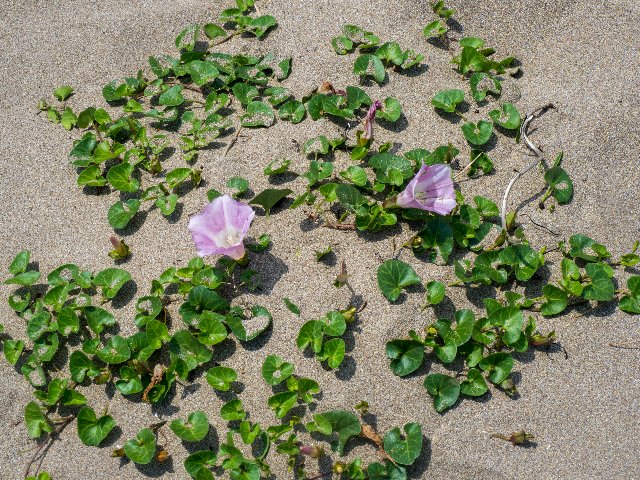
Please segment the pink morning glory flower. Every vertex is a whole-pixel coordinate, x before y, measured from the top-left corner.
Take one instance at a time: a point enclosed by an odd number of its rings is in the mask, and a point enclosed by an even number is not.
[[[191,217],[188,226],[198,253],[202,257],[210,255],[225,255],[235,260],[241,260],[245,254],[243,240],[255,215],[255,213],[251,207],[228,196],[224,195],[216,198],[198,214]]]
[[[373,139],[373,124],[376,114],[377,110],[382,109],[382,104],[379,100],[375,100],[371,106],[365,118],[364,134],[363,134],[362,138],[368,140]]]
[[[409,183],[403,192],[398,195],[395,205],[404,208],[413,208],[430,211],[434,212],[441,215],[448,215],[456,206],[456,197],[453,184],[451,177],[451,170],[449,166],[442,164],[436,164],[431,166],[423,165],[415,176]]]

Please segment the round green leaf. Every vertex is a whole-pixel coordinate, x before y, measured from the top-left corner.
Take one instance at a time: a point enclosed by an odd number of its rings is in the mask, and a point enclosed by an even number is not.
[[[457,378],[453,378],[443,374],[430,374],[425,378],[424,385],[428,392],[434,398],[434,406],[437,412],[441,412],[449,408],[455,404],[460,394],[460,384]]]
[[[489,379],[495,384],[499,384],[507,378],[513,367],[513,359],[510,354],[503,352],[496,352],[498,353],[493,353],[482,359],[479,364],[481,369],[488,373]]]
[[[484,378],[479,370],[475,368],[471,368],[467,374],[467,379],[461,383],[461,393],[468,396],[478,397],[484,395],[488,390],[486,382]]]
[[[394,374],[400,376],[405,376],[415,371],[422,365],[424,358],[424,345],[416,341],[412,340],[395,339],[386,343],[386,355],[391,361],[390,367]]]
[[[262,376],[269,385],[277,385],[292,375],[295,368],[293,364],[286,362],[278,355],[268,355],[265,359],[262,368]]]
[[[357,58],[354,64],[353,73],[361,77],[372,76],[378,83],[382,83],[385,80],[386,74],[385,68],[381,61],[377,56],[370,54],[363,54]]]
[[[140,199],[130,199],[125,202],[119,201],[111,206],[108,212],[108,221],[111,226],[116,229],[121,229],[126,227],[130,221],[138,211],[141,205]]]
[[[422,449],[422,433],[421,426],[416,423],[406,423],[403,428],[405,434],[404,438],[399,428],[395,428],[385,434],[383,444],[385,452],[398,464],[407,465],[411,465],[418,457]]]
[[[112,417],[108,415],[103,415],[98,419],[93,409],[89,407],[82,407],[77,416],[77,426],[78,436],[85,445],[92,446],[99,446],[116,424]]]
[[[500,110],[496,109],[489,112],[489,116],[493,121],[496,124],[506,129],[513,130],[520,129],[521,117],[516,107],[510,103],[503,103]]]
[[[165,92],[159,96],[158,103],[162,105],[170,107],[177,106],[181,105],[185,100],[184,96],[182,95],[183,85],[174,85]]]
[[[206,378],[211,387],[220,391],[228,391],[230,388],[232,383],[237,380],[237,374],[233,368],[221,366],[216,366],[209,369],[206,375]]]
[[[109,268],[97,273],[93,280],[94,285],[102,287],[102,293],[105,298],[110,299],[114,298],[118,292],[132,277],[127,271],[117,268]]]
[[[384,101],[382,110],[378,111],[376,116],[390,122],[395,122],[400,118],[402,111],[400,103],[396,99],[391,97],[387,97]]]
[[[209,431],[209,424],[207,416],[203,411],[197,411],[190,414],[186,423],[180,419],[176,419],[171,422],[169,426],[172,431],[181,439],[188,442],[196,442],[205,438]]]
[[[566,171],[558,166],[554,166],[546,171],[544,175],[545,181],[552,189],[552,194],[559,204],[566,204],[571,201],[573,194],[573,183]]]
[[[429,281],[426,286],[427,291],[426,298],[428,303],[432,305],[436,305],[440,303],[445,297],[445,293],[446,287],[442,282],[436,281]]]
[[[449,90],[444,90],[439,92],[432,98],[431,103],[434,107],[438,108],[446,112],[451,113],[455,112],[457,105],[461,103],[464,99],[464,91],[457,89],[451,89]]]
[[[285,391],[285,392],[278,393],[272,396],[268,399],[268,404],[271,409],[273,409],[277,418],[283,418],[297,403],[298,394],[294,392]]]
[[[345,342],[340,338],[335,338],[325,342],[322,346],[321,352],[317,356],[322,360],[326,360],[329,367],[333,369],[338,368],[344,359],[345,353]]]
[[[208,450],[203,450],[189,455],[184,461],[184,466],[186,470],[191,476],[193,478],[197,480],[212,480],[214,479],[213,475],[209,469],[209,467],[214,467],[217,461],[217,455],[214,451]]]
[[[153,459],[156,449],[156,437],[152,430],[148,428],[144,428],[139,431],[135,438],[127,441],[124,446],[124,451],[127,457],[136,463],[144,465],[149,463]]]
[[[474,145],[479,146],[483,145],[489,141],[493,131],[493,127],[491,123],[484,120],[481,120],[476,124],[468,122],[461,126],[462,131],[465,138],[468,142]]]
[[[289,121],[294,124],[300,123],[304,119],[306,112],[304,105],[299,101],[294,99],[288,101],[281,106],[278,111],[279,118],[286,121]]]
[[[129,345],[126,339],[118,335],[116,335],[108,339],[103,348],[97,351],[97,356],[103,361],[108,364],[116,364],[125,362],[130,358],[131,354]]]
[[[263,102],[257,101],[253,101],[248,104],[245,114],[241,116],[241,123],[243,127],[269,127],[275,123],[275,115],[270,106]]]
[[[122,366],[119,372],[120,378],[115,382],[115,386],[122,395],[130,395],[141,392],[143,389],[143,385],[139,375],[132,367],[126,366]]]

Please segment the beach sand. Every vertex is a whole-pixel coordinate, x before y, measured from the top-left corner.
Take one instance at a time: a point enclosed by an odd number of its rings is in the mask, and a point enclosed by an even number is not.
[[[251,265],[260,272],[265,289],[235,301],[265,305],[274,316],[273,329],[258,344],[237,344],[214,350],[214,359],[236,369],[245,388],[239,396],[253,420],[265,426],[277,423],[266,402],[271,393],[259,372],[267,354],[279,354],[296,365],[296,373],[318,380],[323,393],[314,410],[347,409],[366,399],[381,433],[410,421],[422,424],[426,446],[410,473],[412,478],[522,479],[640,478],[637,435],[640,427],[639,350],[611,348],[607,343],[639,340],[639,320],[610,307],[573,311],[558,318],[538,320],[542,331],[555,330],[568,358],[559,349],[535,350],[516,356],[515,375],[520,396],[514,401],[496,389],[478,401],[466,399],[444,414],[437,414],[422,384],[427,371],[446,372],[437,362],[404,380],[391,374],[384,350],[386,342],[452,313],[454,307],[480,309],[484,297],[497,295],[491,288],[449,288],[447,302],[421,312],[425,291],[412,288],[392,305],[379,292],[374,274],[380,262],[394,256],[393,238],[402,243],[412,234],[407,227],[376,235],[316,228],[301,210],[277,210],[269,218],[257,214],[251,232],[271,234],[273,245],[266,253],[251,255]],[[0,7],[0,246],[0,264],[4,270],[18,250],[29,249],[43,273],[69,261],[94,272],[111,266],[107,212],[117,195],[86,196],[76,185],[76,173],[66,157],[77,134],[51,124],[36,110],[37,101],[62,84],[73,85],[77,93],[68,102],[78,111],[90,105],[103,106],[102,85],[145,68],[148,55],[175,54],[174,38],[186,24],[216,22],[218,12],[233,2],[182,0],[92,2],[88,0],[37,2],[4,1]],[[565,167],[575,183],[574,201],[551,212],[538,209],[535,197],[545,185],[537,170],[520,180],[509,199],[534,247],[551,247],[575,233],[583,233],[607,245],[615,257],[628,252],[639,234],[638,206],[640,122],[637,26],[640,22],[640,8],[634,0],[611,2],[525,0],[472,2],[450,1],[465,35],[480,36],[502,56],[515,55],[522,64],[523,76],[505,84],[504,97],[525,113],[551,102],[557,107],[534,121],[531,137],[550,161],[562,149]],[[420,147],[431,149],[450,141],[461,149],[460,165],[466,164],[469,150],[458,127],[436,114],[428,101],[439,90],[463,85],[449,63],[450,53],[425,42],[420,31],[434,17],[427,2],[410,0],[332,1],[269,1],[258,2],[261,13],[275,15],[280,25],[263,40],[237,38],[223,46],[226,52],[274,53],[293,56],[293,73],[283,84],[299,97],[326,80],[339,87],[358,83],[351,70],[355,55],[337,56],[329,44],[343,24],[354,23],[424,54],[428,68],[415,76],[390,73],[387,85],[365,87],[372,97],[397,97],[407,120],[388,130],[376,126],[377,141],[395,141],[398,152]],[[170,400],[154,407],[129,400],[105,386],[79,387],[97,413],[107,408],[119,426],[99,448],[83,446],[72,423],[50,449],[41,466],[55,479],[188,478],[182,463],[187,453],[223,442],[227,428],[217,413],[227,397],[213,392],[200,368],[188,388],[178,385]],[[183,265],[196,254],[187,228],[188,218],[205,204],[208,187],[228,192],[226,181],[237,174],[248,179],[255,193],[270,185],[261,170],[272,158],[290,157],[293,170],[303,172],[308,161],[292,144],[320,134],[334,136],[340,130],[332,122],[307,120],[296,126],[281,121],[269,129],[243,130],[236,145],[221,159],[228,137],[221,139],[220,147],[202,152],[198,160],[207,185],[186,195],[181,213],[169,222],[155,210],[125,233],[134,256],[122,266],[134,275],[136,296],[148,293],[151,280],[168,267]],[[368,304],[347,337],[348,357],[337,372],[326,370],[295,348],[295,337],[303,322],[350,303],[350,291],[332,287],[341,259],[346,259],[352,289]],[[21,478],[32,453],[23,418],[24,404],[33,399],[31,386],[4,360],[0,362],[0,479]],[[213,428],[206,440],[196,446],[184,445],[168,430],[170,461],[142,466],[108,456],[112,450],[158,419],[186,418],[194,410],[206,410]],[[467,198],[480,194],[499,201],[512,173],[532,161],[525,148],[500,134],[491,155],[497,165],[495,174],[459,184]],[[454,281],[452,267],[429,263],[405,250],[399,258],[410,263],[424,280]],[[489,436],[523,429],[535,435],[535,447],[519,448]],[[25,338],[24,323],[1,300],[0,321],[14,338]],[[123,335],[134,333],[134,302],[116,302],[114,309]],[[376,459],[375,449],[359,441],[347,448],[347,458]],[[313,251],[332,244],[336,264],[316,263]],[[289,478],[284,457],[270,455],[275,478]],[[281,301],[285,296],[301,307],[301,318],[290,313]],[[337,153],[336,172],[350,164],[344,153]],[[306,183],[300,179],[285,185],[300,193]],[[560,256],[549,255],[550,270],[557,271]],[[535,296],[546,278],[526,290]],[[2,284],[0,294],[4,299],[13,289]],[[168,165],[182,165],[179,154]]]

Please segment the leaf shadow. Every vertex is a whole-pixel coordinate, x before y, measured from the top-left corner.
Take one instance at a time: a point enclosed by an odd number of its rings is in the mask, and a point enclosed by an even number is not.
[[[399,133],[403,131],[408,127],[409,123],[407,118],[403,112],[398,120],[391,122],[378,117],[377,122],[382,128],[388,131],[394,132],[395,133]]]
[[[413,464],[407,467],[407,477],[413,479],[420,479],[425,478],[425,474],[431,462],[432,450],[430,441],[423,433],[423,446],[418,457],[416,459]]]

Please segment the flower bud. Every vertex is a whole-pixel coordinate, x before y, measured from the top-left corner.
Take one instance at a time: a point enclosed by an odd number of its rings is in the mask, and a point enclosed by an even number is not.
[[[304,445],[300,447],[300,453],[301,453],[315,459],[322,457],[324,454],[324,449],[321,447],[316,446],[312,445]]]

